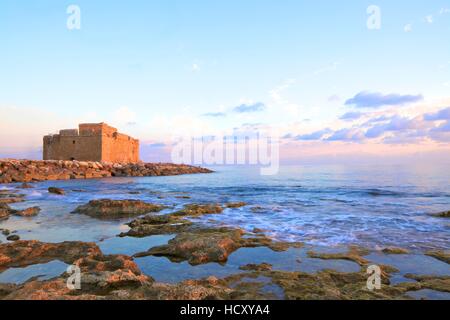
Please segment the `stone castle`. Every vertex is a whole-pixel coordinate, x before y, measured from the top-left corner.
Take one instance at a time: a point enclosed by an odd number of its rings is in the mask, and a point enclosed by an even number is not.
[[[133,138],[124,134],[119,133],[116,129],[104,123],[97,124],[80,124],[78,129],[72,129],[60,130],[59,134],[48,135],[43,138],[43,160],[67,160],[92,161],[118,163],[134,163],[139,162],[139,140]]]

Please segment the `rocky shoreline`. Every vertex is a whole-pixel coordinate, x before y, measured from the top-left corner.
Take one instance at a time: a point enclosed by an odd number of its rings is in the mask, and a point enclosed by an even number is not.
[[[367,258],[374,250],[351,245],[346,252],[328,253],[308,251],[307,255],[311,258],[322,260],[347,260],[357,264],[361,270],[354,272],[343,272],[327,269],[314,273],[276,270],[270,263],[244,264],[238,268],[244,272],[221,278],[213,276],[171,284],[157,281],[140,270],[134,259],[147,256],[165,257],[174,263],[186,261],[193,266],[211,263],[226,264],[230,254],[242,248],[265,247],[275,252],[284,252],[292,248],[301,248],[305,245],[300,242],[279,242],[267,237],[260,229],[248,232],[236,227],[224,227],[206,226],[198,221],[198,217],[222,214],[224,210],[235,210],[248,205],[244,202],[187,204],[179,210],[164,214],[157,214],[164,208],[160,205],[134,200],[117,200],[104,199],[91,201],[74,209],[73,214],[87,215],[95,219],[113,219],[139,216],[128,223],[129,231],[119,234],[118,238],[133,237],[142,238],[157,235],[175,234],[174,238],[164,245],[151,247],[146,251],[129,256],[121,254],[105,255],[95,243],[72,241],[57,243],[46,243],[34,240],[11,239],[11,242],[0,244],[0,273],[11,268],[20,268],[57,260],[81,269],[80,290],[73,290],[66,285],[70,276],[67,272],[47,280],[32,278],[22,284],[0,283],[0,299],[49,300],[53,299],[78,300],[177,300],[226,299],[235,300],[258,299],[343,299],[383,299],[411,299],[408,293],[423,290],[435,290],[441,292],[450,292],[450,276],[405,274],[406,282],[391,284],[391,277],[400,271],[393,266],[380,264],[382,290],[370,290],[366,288],[368,276],[366,268],[373,263]],[[377,251],[385,255],[407,255],[409,250],[395,247],[387,247]],[[425,254],[449,264],[449,256],[447,252],[432,251]],[[267,286],[279,288],[279,296],[266,290]],[[4,210],[10,208],[4,204]]]
[[[187,165],[166,163],[134,163],[130,164],[108,163],[81,161],[59,161],[53,160],[49,161],[29,160],[0,159],[0,183],[35,182],[51,180],[90,179],[112,177],[134,177],[157,176],[165,176],[191,174],[206,173],[212,173],[209,169]]]

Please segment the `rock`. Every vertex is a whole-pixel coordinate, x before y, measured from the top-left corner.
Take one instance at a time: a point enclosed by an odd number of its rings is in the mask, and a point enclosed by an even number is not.
[[[23,202],[24,200],[25,195],[23,194],[18,194],[14,191],[7,191],[9,190],[4,191],[0,190],[0,204],[8,204],[12,203]]]
[[[38,215],[41,210],[40,208],[36,206],[37,207],[33,207],[22,210],[14,210],[13,209],[12,214],[19,216],[26,217],[32,217]]]
[[[196,265],[214,262],[223,264],[227,261],[229,254],[242,247],[260,247],[264,246],[276,251],[284,251],[291,247],[299,247],[303,244],[295,243],[275,242],[265,236],[247,237],[244,231],[240,229],[230,228],[202,228],[196,225],[186,226],[184,231],[179,233],[165,245],[151,248],[147,251],[136,254],[135,257],[142,257],[151,255],[158,256],[164,256],[174,262],[188,261],[192,265]]]
[[[193,224],[189,221],[169,214],[165,215],[161,215],[157,216],[150,215],[139,219],[134,220],[127,225],[131,228],[128,232],[122,233],[118,236],[123,237],[128,236],[141,238],[144,237],[155,235],[172,234],[181,232],[186,230]]]
[[[6,229],[0,229],[0,232],[5,236],[7,236],[11,233],[10,230]]]
[[[401,283],[394,286],[385,285],[396,269],[389,266],[382,266],[382,278],[383,284],[380,290],[367,290],[367,273],[363,267],[360,272],[344,273],[328,270],[311,273],[279,271],[272,271],[270,264],[248,265],[240,268],[249,272],[232,275],[222,279],[211,276],[205,279],[184,281],[177,284],[171,284],[155,282],[152,278],[142,274],[135,262],[130,257],[123,255],[103,255],[95,244],[81,243],[69,243],[51,244],[34,241],[20,241],[0,245],[0,267],[22,267],[30,264],[43,263],[56,259],[79,266],[82,273],[80,290],[73,291],[67,288],[66,282],[69,274],[65,273],[55,278],[43,281],[32,279],[20,285],[0,284],[0,299],[13,300],[181,300],[203,300],[207,299],[234,300],[286,299],[291,300],[331,299],[336,300],[374,300],[409,299],[404,295],[409,291],[414,290],[429,289],[449,292],[450,276],[427,276],[405,275],[418,282]],[[281,294],[275,295],[266,288],[267,284],[278,287]],[[200,255],[211,253],[206,251]]]
[[[213,171],[203,168],[184,165],[157,163],[121,164],[101,163],[89,161],[42,161],[20,160],[0,160],[0,183],[28,182],[50,180],[85,179],[110,177],[113,176],[129,176],[133,177],[146,176],[160,176],[190,174],[206,173],[210,173]]]
[[[413,288],[409,288],[408,292],[409,291],[414,291],[424,289],[428,289],[445,292],[450,292],[450,276],[423,275],[405,274],[405,278],[413,279],[419,282],[419,287],[414,286]]]
[[[158,212],[164,209],[164,206],[152,204],[137,200],[114,200],[104,199],[102,200],[94,200],[85,205],[79,206],[73,213],[85,214],[94,218],[103,219],[112,219],[136,216],[152,212]]]
[[[48,190],[49,193],[51,193],[59,195],[65,195],[65,191],[63,189],[54,187],[49,187]]]
[[[254,206],[256,207],[251,207],[250,210],[254,213],[261,213],[265,211],[265,209],[263,207],[259,206]]]
[[[30,184],[26,183],[22,183],[21,185],[16,188],[21,189],[26,189],[35,188]]]
[[[218,214],[223,212],[223,208],[220,205],[216,204],[191,204],[187,205],[181,210],[172,214],[175,216],[185,216],[196,217],[209,214]]]
[[[0,203],[0,220],[7,219],[10,215],[11,208],[6,204]]]
[[[425,255],[430,256],[434,258],[442,261],[448,263],[446,264],[450,264],[450,251],[447,251],[436,250],[432,251],[429,251],[425,253]]]
[[[272,269],[272,265],[267,263],[262,263],[260,264],[249,264],[239,267],[240,270],[253,271],[271,271]]]
[[[197,232],[184,232],[179,234],[166,245],[152,248],[146,252],[136,254],[135,256],[139,257],[151,255],[158,256],[165,256],[174,262],[179,262],[187,260],[192,265],[197,265],[212,262],[225,263],[230,253],[241,247],[240,242],[244,231],[236,229],[221,228],[217,229],[204,229]]]
[[[322,259],[331,260],[335,260],[340,259],[353,261],[362,266],[368,265],[369,261],[363,258],[362,256],[369,254],[369,250],[355,246],[350,246],[348,252],[344,253],[319,253],[312,251],[308,251],[307,253],[310,258]]]
[[[82,273],[80,290],[72,291],[66,286],[68,274],[64,274],[57,278],[45,281],[31,280],[7,292],[6,299],[35,300],[105,300],[103,299],[115,300],[119,298],[136,300],[143,299],[147,288],[151,287],[153,280],[149,277],[142,274],[136,264],[132,261],[130,257],[121,255],[104,255],[100,253],[94,253],[81,258],[73,263],[81,268]]]
[[[440,218],[450,218],[450,211],[444,211],[446,212],[441,212],[436,214],[432,214],[432,216]]]
[[[9,241],[16,241],[20,240],[20,237],[17,235],[10,235],[9,237],[8,235],[6,239]]]
[[[238,208],[243,207],[247,205],[245,202],[236,202],[232,203],[227,203],[225,206],[228,208]]]
[[[409,250],[401,248],[395,247],[387,247],[383,249],[382,248],[382,252],[386,254],[409,254]]]
[[[101,253],[99,249],[95,243],[72,242],[52,243],[44,243],[34,240],[28,241],[23,240],[10,243],[0,244],[0,272],[6,268],[17,267],[24,267],[29,265],[46,263],[56,259],[64,262],[70,264],[79,259],[88,255]]]
[[[264,233],[264,230],[259,228],[254,228],[252,231],[252,232],[257,234]]]

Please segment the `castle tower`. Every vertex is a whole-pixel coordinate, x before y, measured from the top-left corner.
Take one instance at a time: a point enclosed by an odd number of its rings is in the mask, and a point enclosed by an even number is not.
[[[59,134],[49,135],[43,137],[43,160],[68,160],[93,161],[119,163],[135,163],[139,161],[139,140],[133,138],[127,135],[120,133],[114,128],[104,123],[96,124],[80,124],[78,129],[72,129],[60,130]]]

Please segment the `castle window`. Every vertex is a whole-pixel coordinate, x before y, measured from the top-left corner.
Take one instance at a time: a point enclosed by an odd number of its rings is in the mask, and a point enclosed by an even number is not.
[[[77,143],[75,142],[77,141],[73,140],[73,144]]]

